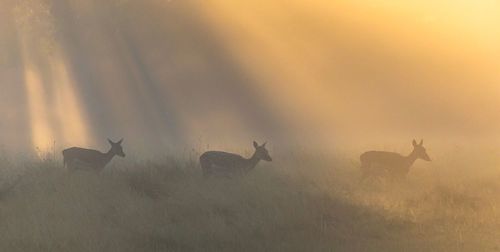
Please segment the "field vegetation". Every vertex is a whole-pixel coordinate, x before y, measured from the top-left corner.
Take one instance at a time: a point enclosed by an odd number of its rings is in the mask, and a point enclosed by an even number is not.
[[[353,154],[351,158],[309,156],[304,154],[289,154],[275,157],[273,163],[262,163],[246,176],[203,179],[195,154],[176,157],[166,157],[152,161],[116,160],[101,173],[87,172],[69,172],[63,169],[60,160],[53,160],[50,156],[41,158],[2,158],[0,217],[0,251],[496,251],[500,250],[500,174],[494,153],[482,153],[472,157],[457,151],[439,156],[430,164],[418,162],[405,181],[393,184],[380,179],[367,183],[359,183],[358,161]]]

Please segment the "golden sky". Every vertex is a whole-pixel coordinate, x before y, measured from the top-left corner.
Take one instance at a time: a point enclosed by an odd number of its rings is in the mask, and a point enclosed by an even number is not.
[[[0,80],[4,86],[0,111],[7,120],[0,124],[3,128],[0,139],[21,150],[36,147],[47,149],[56,141],[60,146],[77,145],[105,146],[105,137],[129,139],[128,144],[145,150],[179,146],[240,146],[253,139],[282,143],[303,141],[333,145],[364,145],[371,142],[404,143],[413,137],[453,143],[460,141],[489,141],[499,145],[500,111],[500,0],[477,1],[315,0],[255,0],[251,1],[213,0],[146,0],[142,1],[120,0],[81,0],[61,1],[39,0],[11,1],[3,0],[0,21]]]
[[[444,137],[475,136],[497,134],[500,123],[498,100],[500,93],[499,77],[500,57],[500,1],[264,1],[222,1],[205,1],[202,11],[208,18],[221,38],[246,68],[256,76],[267,99],[291,117],[301,114],[305,120],[298,120],[305,128],[313,126],[322,127],[321,131],[339,131],[339,137],[352,134],[385,138],[411,136],[412,132],[418,136]]]

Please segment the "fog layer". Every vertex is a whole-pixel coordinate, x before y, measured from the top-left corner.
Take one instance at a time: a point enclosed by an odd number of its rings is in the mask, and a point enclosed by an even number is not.
[[[124,0],[72,0],[68,1],[30,0],[17,1],[1,0],[0,21],[0,112],[2,116],[0,138],[6,149],[21,151],[78,145],[105,148],[106,138],[125,138],[128,146],[141,151],[163,153],[166,149],[249,146],[251,140],[268,140],[276,146],[294,144],[326,147],[407,144],[413,138],[425,138],[435,145],[478,143],[498,146],[500,119],[498,115],[500,51],[500,4],[495,1],[406,1],[378,0],[356,1],[295,1],[155,0],[132,1]]]

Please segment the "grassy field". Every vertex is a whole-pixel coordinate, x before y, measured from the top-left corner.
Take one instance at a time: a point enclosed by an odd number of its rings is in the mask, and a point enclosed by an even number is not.
[[[406,181],[396,184],[377,181],[367,184],[359,184],[356,158],[312,157],[293,155],[276,156],[274,163],[262,163],[251,173],[244,177],[202,179],[197,160],[187,158],[166,158],[153,162],[116,161],[101,173],[83,172],[68,173],[59,163],[48,160],[18,161],[2,160],[0,215],[0,251],[500,251],[500,174],[494,153],[467,158],[459,153],[438,156],[432,164],[418,162]],[[452,156],[459,156],[462,160],[453,160]]]

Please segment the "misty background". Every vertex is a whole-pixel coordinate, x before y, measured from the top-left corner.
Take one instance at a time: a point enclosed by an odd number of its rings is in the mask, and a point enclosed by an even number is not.
[[[341,0],[294,1],[164,0],[67,0],[0,0],[0,144],[8,151],[22,152],[72,146],[92,147],[103,150],[107,148],[106,138],[125,138],[125,151],[160,154],[172,150],[195,148],[251,149],[251,140],[268,141],[273,149],[293,148],[299,145],[305,148],[364,148],[396,145],[407,151],[413,138],[425,138],[427,146],[434,148],[489,146],[500,147],[500,91],[498,70],[500,66],[500,3],[496,1],[412,1],[380,0],[353,1]]]

